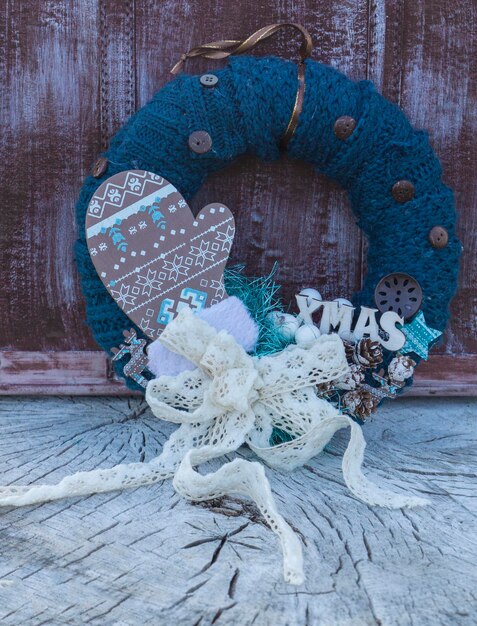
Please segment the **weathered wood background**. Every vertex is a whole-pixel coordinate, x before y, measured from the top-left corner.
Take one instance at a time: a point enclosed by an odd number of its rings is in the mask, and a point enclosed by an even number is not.
[[[233,497],[193,506],[175,493],[170,481],[130,491],[75,498],[19,509],[0,509],[0,621],[3,626],[313,626],[475,626],[477,605],[477,500],[475,496],[477,399],[407,399],[388,405],[364,428],[368,442],[365,473],[396,491],[425,496],[432,501],[426,508],[393,511],[365,505],[354,498],[343,484],[340,463],[349,436],[345,430],[337,434],[325,453],[289,474],[266,470],[280,511],[302,537],[307,583],[295,588],[283,582],[280,550],[276,539],[253,504]],[[73,472],[128,462],[147,461],[158,454],[174,426],[155,418],[138,399],[0,398],[0,473],[2,484],[53,483]],[[250,458],[251,452],[241,448],[238,454]]]
[[[105,358],[98,352],[84,321],[84,307],[73,262],[74,204],[83,179],[110,136],[169,79],[169,69],[182,53],[194,45],[217,38],[239,38],[270,22],[297,21],[309,28],[315,43],[314,58],[329,63],[355,79],[370,78],[390,100],[399,103],[415,125],[427,129],[436,152],[442,160],[445,181],[455,189],[464,249],[459,290],[445,343],[420,370],[414,393],[468,394],[477,392],[476,272],[477,124],[477,7],[475,0],[428,0],[417,3],[413,0],[242,0],[235,2],[199,0],[0,0],[0,128],[0,179],[2,207],[0,213],[1,286],[0,391],[6,393],[42,392],[87,393],[119,392],[123,387],[110,379]],[[266,165],[245,157],[223,174],[214,175],[193,201],[194,209],[218,198],[234,210],[238,227],[233,258],[247,263],[249,273],[266,273],[277,260],[287,299],[302,286],[316,286],[327,296],[346,296],[359,287],[363,273],[363,241],[353,219],[344,192],[300,163],[288,161]],[[257,53],[276,53],[295,58],[297,44],[286,32],[263,45]],[[212,62],[200,60],[189,63],[188,71],[203,72]]]

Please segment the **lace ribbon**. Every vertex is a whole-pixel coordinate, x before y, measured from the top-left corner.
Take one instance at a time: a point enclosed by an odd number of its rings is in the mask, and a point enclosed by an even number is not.
[[[146,398],[155,416],[181,425],[166,443],[160,456],[148,463],[123,464],[110,469],[81,472],[65,478],[56,485],[0,487],[0,505],[22,506],[67,497],[84,495],[151,484],[172,476],[175,489],[189,500],[207,500],[230,494],[239,494],[251,497],[281,541],[285,581],[300,585],[304,580],[301,544],[296,534],[277,510],[262,464],[239,459],[224,464],[218,471],[204,475],[193,469],[201,464],[237,450],[244,442],[271,467],[288,471],[301,465],[320,452],[336,431],[345,427],[351,428],[350,441],[343,458],[343,475],[348,488],[362,501],[391,508],[408,507],[426,504],[426,500],[396,494],[380,489],[368,481],[361,472],[365,443],[361,427],[316,394],[315,385],[334,380],[345,374],[348,367],[342,342],[337,335],[321,336],[307,349],[294,345],[275,355],[258,358],[249,356],[225,331],[218,332],[184,308],[164,331],[160,339],[168,348],[192,361],[198,368],[173,377],[163,376],[148,383]],[[291,441],[270,448],[269,441],[273,428],[279,428],[291,436]]]

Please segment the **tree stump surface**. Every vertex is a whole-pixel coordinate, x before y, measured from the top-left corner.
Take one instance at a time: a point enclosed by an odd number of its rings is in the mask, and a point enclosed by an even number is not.
[[[2,626],[17,625],[97,624],[103,626],[167,625],[208,626],[400,625],[475,625],[477,602],[476,399],[405,399],[384,405],[375,418],[363,427],[368,444],[365,456],[365,473],[379,483],[386,482],[391,488],[429,497],[432,505],[421,509],[392,511],[367,506],[354,498],[344,485],[340,466],[349,433],[341,430],[324,452],[304,467],[289,474],[266,470],[280,511],[302,537],[307,581],[300,587],[288,586],[282,580],[282,558],[278,543],[252,503],[235,497],[194,505],[183,500],[168,481],[130,491],[76,498],[24,508],[0,509],[0,621]],[[0,464],[2,485],[56,482],[69,473],[128,462],[147,461],[158,454],[173,427],[153,417],[142,400],[123,398],[0,398]],[[250,451],[241,449],[239,454],[252,459]]]

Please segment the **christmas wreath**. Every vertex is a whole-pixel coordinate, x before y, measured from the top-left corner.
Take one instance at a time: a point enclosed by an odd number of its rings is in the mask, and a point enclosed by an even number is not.
[[[293,469],[321,451],[336,430],[349,426],[352,436],[343,460],[344,481],[355,495],[371,504],[393,507],[423,505],[423,499],[390,493],[371,484],[360,471],[365,443],[359,423],[374,411],[382,399],[394,397],[411,382],[414,369],[442,333],[448,320],[448,306],[456,288],[460,244],[456,236],[453,194],[441,181],[441,168],[424,131],[416,131],[397,107],[379,95],[369,81],[353,82],[334,69],[308,58],[312,43],[303,27],[291,25],[303,34],[300,65],[273,57],[238,56],[284,25],[275,25],[260,30],[244,41],[213,42],[194,49],[182,57],[174,70],[176,74],[188,57],[231,58],[225,68],[197,76],[181,74],[164,87],[126,123],[96,163],[82,190],[77,208],[78,236],[76,257],[87,307],[87,320],[98,343],[112,356],[117,372],[133,387],[146,388],[146,398],[156,416],[181,425],[168,440],[162,455],[148,464],[132,464],[75,475],[54,486],[3,488],[0,504],[21,504],[147,484],[173,475],[175,489],[191,500],[209,499],[233,492],[251,496],[281,540],[287,581],[297,584],[304,580],[299,538],[277,511],[261,464],[238,459],[205,476],[193,469],[199,464],[231,452],[245,443],[272,468]],[[234,237],[234,216],[223,204],[214,201],[193,217],[187,203],[208,176],[248,150],[264,160],[278,159],[284,149],[292,157],[308,162],[346,188],[354,214],[368,241],[367,274],[362,290],[350,299],[323,300],[317,288],[304,288],[297,296],[298,314],[284,311],[273,276],[249,278],[243,268],[225,268]]]

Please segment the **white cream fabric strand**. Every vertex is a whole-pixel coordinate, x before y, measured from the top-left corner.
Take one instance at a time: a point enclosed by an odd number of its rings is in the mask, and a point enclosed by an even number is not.
[[[281,542],[285,581],[300,585],[304,580],[301,544],[297,536],[278,511],[262,464],[236,459],[210,474],[200,474],[195,468],[206,462],[235,451],[245,443],[270,467],[289,471],[302,465],[321,451],[337,430],[346,427],[351,429],[350,441],[343,458],[343,475],[348,488],[364,502],[392,508],[409,507],[426,504],[427,500],[392,493],[375,486],[364,477],[361,468],[366,444],[360,426],[316,394],[316,385],[341,378],[348,370],[343,343],[337,335],[320,336],[308,349],[292,345],[274,356],[250,357],[225,330],[218,332],[184,308],[160,336],[166,347],[194,363],[196,369],[174,376],[163,376],[149,383],[145,397],[155,416],[181,425],[165,444],[162,454],[151,462],[119,465],[113,468],[82,472],[65,478],[56,485],[0,487],[0,505],[22,506],[67,497],[84,495],[151,484],[172,476],[175,489],[186,498],[194,501],[211,499],[230,494],[246,495],[254,501]],[[290,434],[291,440],[276,446],[268,445],[274,427]]]

